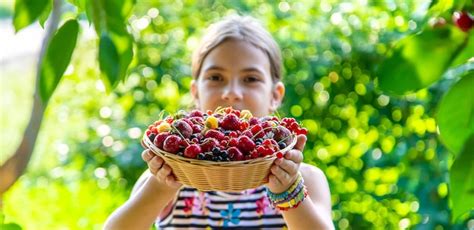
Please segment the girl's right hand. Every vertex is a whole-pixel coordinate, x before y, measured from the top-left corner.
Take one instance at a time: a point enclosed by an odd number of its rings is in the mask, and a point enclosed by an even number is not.
[[[142,153],[142,159],[147,163],[150,173],[160,182],[172,188],[179,188],[183,185],[177,181],[174,175],[173,175],[171,167],[167,164],[166,164],[162,158],[156,155],[148,149],[145,149]]]

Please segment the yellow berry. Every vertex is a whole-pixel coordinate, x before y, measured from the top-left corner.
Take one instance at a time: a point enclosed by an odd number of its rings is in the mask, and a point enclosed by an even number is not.
[[[216,129],[218,126],[218,120],[217,118],[213,116],[209,116],[206,120],[205,123],[206,127],[210,129]]]
[[[157,128],[159,133],[165,132],[169,132],[171,129],[171,127],[169,123],[167,122],[162,122]]]

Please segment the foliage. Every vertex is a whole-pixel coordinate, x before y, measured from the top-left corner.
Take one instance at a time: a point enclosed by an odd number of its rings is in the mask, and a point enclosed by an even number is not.
[[[237,12],[255,16],[265,24],[281,46],[284,59],[286,92],[285,102],[279,112],[282,116],[294,116],[309,129],[309,140],[305,152],[305,162],[318,166],[326,173],[331,187],[334,224],[339,229],[443,228],[464,229],[473,215],[466,215],[455,222],[450,221],[451,210],[448,201],[448,170],[453,162],[453,157],[438,139],[436,115],[438,103],[447,90],[457,79],[444,78],[427,88],[423,88],[437,80],[429,80],[412,89],[412,93],[399,97],[381,92],[377,84],[381,76],[376,68],[392,43],[424,28],[428,1],[413,2],[372,2],[367,6],[359,2],[308,1],[269,3],[262,1],[203,1],[196,4],[191,1],[138,1],[127,24],[116,23],[106,17],[126,18],[131,9],[127,7],[117,10],[116,5],[106,0],[98,1],[70,0],[77,8],[75,18],[84,18],[84,12],[93,24],[97,35],[97,40],[78,43],[69,68],[50,101],[40,140],[30,170],[5,197],[6,222],[16,222],[26,229],[52,229],[65,227],[90,229],[99,228],[109,213],[126,199],[133,184],[145,167],[139,155],[142,150],[139,141],[141,134],[162,110],[170,112],[191,106],[189,92],[190,72],[190,55],[205,27],[223,16]],[[104,83],[98,79],[100,69],[105,74]],[[131,38],[136,47],[132,61]],[[104,92],[109,86],[118,86],[108,94]],[[383,73],[398,72],[391,67]],[[133,63],[128,73],[124,72],[129,63]],[[47,217],[40,211],[49,210]],[[441,59],[438,65],[448,62]],[[435,38],[428,36],[429,43]],[[459,34],[452,28],[452,34]]]

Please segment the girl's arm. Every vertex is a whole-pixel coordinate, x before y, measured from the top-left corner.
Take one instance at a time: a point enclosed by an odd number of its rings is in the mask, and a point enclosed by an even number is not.
[[[325,175],[321,170],[313,166],[302,163],[300,167],[300,171],[303,177],[308,193],[307,198],[296,208],[291,209],[287,211],[282,211],[282,214],[289,229],[334,229],[331,214],[331,200],[329,188]]]
[[[176,182],[169,166],[164,163],[162,159],[149,153],[146,149],[142,154],[143,159],[148,163],[149,171],[143,174],[134,187],[131,197],[121,206],[109,216],[104,226],[104,229],[149,229],[156,220],[159,215],[176,195],[182,185]]]
[[[269,176],[269,182],[266,187],[273,193],[279,194],[289,189],[297,180],[299,172],[301,174],[308,192],[308,195],[299,206],[281,212],[289,229],[334,229],[331,216],[331,200],[329,188],[327,180],[323,172],[316,167],[302,163],[303,157],[302,152],[306,142],[306,135],[298,135],[296,144],[294,148],[286,153],[283,158],[274,160],[274,164],[271,168],[271,173]]]

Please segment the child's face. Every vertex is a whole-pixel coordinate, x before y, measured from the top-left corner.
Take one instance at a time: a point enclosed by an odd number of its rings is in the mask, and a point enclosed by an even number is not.
[[[273,84],[270,69],[270,64],[269,59],[263,51],[247,42],[236,40],[227,40],[216,47],[206,56],[202,64],[201,71],[197,79],[192,82],[191,92],[199,109],[204,111],[209,110],[213,110],[220,106],[223,107],[231,106],[235,109],[246,109],[251,111],[254,116],[265,116],[277,109],[284,95],[284,85],[280,82]]]

